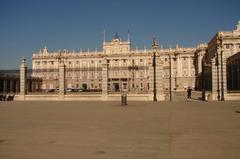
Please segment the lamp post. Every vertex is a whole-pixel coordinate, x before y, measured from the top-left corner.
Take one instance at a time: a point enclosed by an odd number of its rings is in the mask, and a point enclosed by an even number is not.
[[[157,101],[156,92],[156,54],[158,46],[156,39],[156,37],[153,37],[153,42],[152,46],[153,52],[153,101],[157,102],[155,101]]]
[[[169,93],[170,101],[172,101],[172,67],[171,69],[172,65],[171,59],[171,55],[169,52]]]
[[[217,53],[216,51],[217,55],[216,59],[217,73],[217,94],[218,92],[217,98],[219,102],[220,100],[220,94],[219,81],[219,57],[218,52],[219,44],[220,42],[218,36],[217,38]]]
[[[59,50],[58,56],[57,56],[59,68],[59,93],[60,95],[64,95],[66,93],[65,90],[65,73],[66,75],[65,71],[66,71],[65,65],[64,58],[67,59],[67,57],[62,56],[62,52]]]
[[[225,100],[224,95],[224,86],[223,71],[223,41],[222,34],[220,31],[220,38],[219,36],[220,42],[220,47],[221,55],[220,53],[221,59],[221,101],[224,101]]]
[[[220,97],[220,93],[219,82],[220,84],[219,79],[219,56],[217,51],[217,73],[218,79],[217,77],[218,82],[217,80],[218,84],[218,101],[221,101],[219,100],[223,101],[225,100],[224,95],[224,87],[223,72],[223,43],[222,34],[223,33],[219,32],[217,38],[217,45],[218,49],[220,46],[220,52],[221,68],[221,99]]]
[[[202,82],[202,101],[205,101],[206,97],[205,96],[205,73],[204,60],[204,56],[202,59],[202,74],[201,78]]]

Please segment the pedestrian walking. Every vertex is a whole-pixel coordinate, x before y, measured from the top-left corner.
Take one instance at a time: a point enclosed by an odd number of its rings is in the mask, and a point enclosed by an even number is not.
[[[187,93],[187,100],[191,99],[191,95],[192,89],[189,87],[188,86]]]

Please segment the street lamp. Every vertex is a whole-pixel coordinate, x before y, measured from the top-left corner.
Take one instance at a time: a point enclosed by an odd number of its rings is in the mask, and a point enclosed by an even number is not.
[[[219,32],[217,38],[217,45],[218,49],[220,46],[220,52],[221,68],[221,101],[224,101],[225,100],[224,95],[224,88],[223,73],[223,41],[222,34],[223,33]],[[218,81],[218,100],[220,100],[220,96],[219,81],[219,68],[218,68],[217,67],[218,79],[217,77]],[[219,59],[218,60],[219,56],[217,51],[217,63],[218,61],[217,66],[219,67]]]
[[[169,55],[169,93],[170,101],[172,101],[172,69],[171,66],[172,68],[171,54],[170,52]]]
[[[67,58],[65,54],[63,57],[62,52],[60,49],[59,52],[57,56],[56,57],[58,60],[58,65],[59,69],[58,67],[59,74],[59,78],[58,76],[59,80],[59,93],[61,93],[65,94],[65,76],[66,72],[64,71],[66,71],[64,59],[66,60]],[[63,80],[63,86],[61,86],[60,82],[62,81]],[[64,74],[60,73],[63,69],[63,73]],[[64,52],[66,53],[65,49]],[[63,79],[61,79],[62,76]],[[64,92],[61,92],[62,91]]]
[[[202,62],[201,66],[202,64],[201,68],[202,66],[202,74],[201,78],[202,84],[202,101],[205,101],[206,100],[205,91],[206,91],[205,84],[205,56],[203,56],[202,59],[201,63]]]
[[[158,46],[155,35],[153,38],[152,50],[153,48],[153,93],[154,97],[153,95],[153,101],[157,102],[155,101],[157,101],[156,92],[156,54]]]
[[[216,54],[217,54],[216,59],[217,73],[217,94],[218,92],[217,98],[219,102],[220,100],[220,95],[219,80],[219,57],[218,53],[219,43],[220,42],[218,36],[217,38],[217,45],[216,49],[217,47]]]
[[[220,47],[221,51],[220,49],[221,53],[220,56],[221,54],[221,101],[222,101],[226,100],[224,98],[224,87],[223,72],[223,39],[221,31],[220,34],[220,38],[219,36],[220,42]]]

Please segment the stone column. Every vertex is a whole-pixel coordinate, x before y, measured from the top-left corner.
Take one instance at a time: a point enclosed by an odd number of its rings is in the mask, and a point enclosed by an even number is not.
[[[190,78],[191,74],[191,57],[189,55],[188,60],[188,75]]]
[[[26,87],[27,81],[27,70],[26,59],[24,58],[23,57],[22,62],[20,66],[20,100],[25,100],[25,96],[27,93]]]
[[[162,101],[165,100],[163,90],[163,63],[160,58],[161,57],[156,57],[156,83],[157,95],[157,99],[158,101]]]
[[[16,87],[15,90],[16,88],[16,93],[19,92],[19,81],[18,80],[14,81],[16,82]]]
[[[10,93],[13,93],[14,92],[13,88],[14,90],[14,81],[12,80],[10,80]]]
[[[37,82],[37,92],[41,92],[41,85],[42,83],[38,81]]]
[[[237,64],[237,79],[238,83],[240,80],[240,64]],[[239,91],[240,87],[240,83],[239,83],[238,84],[237,90],[238,89]]]
[[[180,54],[179,53],[176,57],[177,63],[176,64],[177,66],[176,67],[177,71],[176,76],[176,85],[178,85],[177,89],[180,90],[178,89],[182,89],[183,86],[182,81],[182,58]]]
[[[27,92],[32,92],[32,90],[31,85],[32,87],[31,83],[32,83],[30,79],[27,81]]]
[[[32,82],[32,92],[36,92],[36,84],[34,80]]]
[[[3,81],[3,93],[7,93],[7,83],[8,83],[6,79]]]
[[[234,63],[232,64],[231,65],[231,71],[230,69],[231,75],[230,73],[231,77],[231,82],[230,80],[231,84],[231,90],[234,90],[235,86],[236,78],[235,80],[236,75],[235,77],[236,72],[234,71],[236,71],[235,68],[236,67]]]
[[[65,94],[65,66],[64,62],[60,62],[59,67],[59,98],[60,100],[64,100]]]
[[[108,63],[107,59],[104,59],[102,62],[102,94],[103,98],[107,98],[108,92]]]

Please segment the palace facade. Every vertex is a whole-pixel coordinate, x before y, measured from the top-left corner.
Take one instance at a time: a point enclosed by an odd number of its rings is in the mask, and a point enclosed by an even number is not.
[[[151,66],[152,56],[153,51],[151,49],[135,50],[132,49],[130,40],[122,41],[116,34],[110,42],[103,42],[103,50],[99,51],[71,52],[66,50],[55,52],[49,52],[46,47],[38,52],[33,54],[32,59],[32,67],[33,71],[32,76],[43,78],[42,90],[46,91],[50,89],[55,89],[59,87],[58,79],[59,77],[59,58],[62,58],[66,67],[65,80],[66,80],[65,87],[68,88],[83,88],[93,90],[102,90],[102,66],[103,60],[107,60],[108,64],[108,91],[113,92],[124,91],[138,93],[145,93],[149,91],[149,66]],[[190,86],[190,87],[195,88],[195,75],[194,54],[201,48],[206,48],[205,43],[195,48],[182,48],[178,46],[173,49],[158,49],[156,56],[160,57],[160,58],[163,63],[163,87],[165,91],[169,89],[170,68],[171,70],[172,86],[172,90],[183,90]],[[171,61],[171,69],[170,67],[170,59]]]

